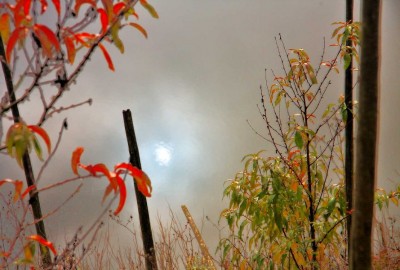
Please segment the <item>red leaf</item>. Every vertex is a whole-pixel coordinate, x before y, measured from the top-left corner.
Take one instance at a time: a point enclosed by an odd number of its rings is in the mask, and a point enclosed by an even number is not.
[[[113,186],[110,184],[109,184],[106,189],[103,196],[102,201],[103,204],[106,198],[111,192],[112,190],[113,192]]]
[[[119,203],[117,208],[114,212],[114,215],[118,215],[122,210],[126,200],[127,192],[126,188],[125,183],[121,177],[120,178],[119,174],[116,174],[115,178],[119,188],[120,198]]]
[[[51,142],[49,137],[46,131],[42,128],[38,126],[33,125],[29,125],[28,128],[33,132],[37,134],[42,137],[42,138],[45,142],[49,153],[51,152]]]
[[[48,241],[39,235],[31,235],[27,237],[27,239],[35,241],[39,243],[44,246],[48,247],[53,253],[55,255],[57,255],[57,252],[53,245],[50,241]]]
[[[101,50],[108,64],[109,69],[111,69],[112,71],[116,71],[115,70],[112,60],[105,47],[100,43],[99,42],[99,47]]]
[[[91,34],[86,32],[81,32],[83,33],[74,34],[74,37],[76,40],[77,41],[86,47],[87,47],[91,46],[83,39],[86,38],[89,40],[96,38],[96,36],[95,34]]]
[[[118,185],[114,177],[113,173],[111,173],[105,165],[101,163],[97,164],[95,164],[91,169],[92,174],[93,174],[93,172],[95,177],[97,172],[98,174],[98,172],[103,174],[107,177],[110,182],[110,183],[115,191],[117,190]]]
[[[24,13],[27,17],[29,15],[31,6],[31,0],[27,0],[23,1],[20,1],[25,3],[23,3],[24,7]]]
[[[77,147],[75,151],[72,153],[71,164],[72,172],[73,170],[74,174],[79,175],[78,170],[78,164],[80,163],[80,159],[83,152],[84,152],[84,148],[82,147]]]
[[[9,5],[10,4],[6,5],[12,10],[15,24],[16,29],[22,25],[24,26],[28,24],[31,20],[30,14],[30,9],[29,5],[31,0],[28,0],[24,1],[15,1],[17,2],[15,6]]]
[[[21,199],[22,199],[34,189],[36,189],[36,185],[32,185],[27,188],[25,190],[21,195]]]
[[[97,176],[95,171],[93,171],[93,166],[91,165],[86,165],[79,163],[78,162],[78,166],[83,169],[89,172],[91,175],[96,176]]]
[[[61,12],[60,4],[60,0],[52,0],[53,3],[58,14],[59,17]]]
[[[288,160],[291,160],[294,154],[298,153],[301,151],[297,149],[298,150],[290,151],[290,152],[288,156]]]
[[[126,7],[126,4],[124,2],[120,2],[118,3],[113,6],[113,13],[116,15],[118,15],[122,9]]]
[[[107,30],[108,25],[109,21],[109,20],[108,16],[106,12],[103,8],[98,8],[98,10],[97,10],[100,15],[100,19],[102,27],[102,33],[104,34]]]
[[[148,36],[146,30],[140,25],[136,23],[131,22],[130,24],[129,22],[129,25],[135,28],[141,32],[145,37],[146,39]]]
[[[121,170],[128,170],[135,180],[139,190],[143,195],[147,197],[151,197],[151,193],[152,189],[151,182],[149,178],[146,173],[136,167],[135,167],[128,163],[121,163],[116,165],[114,169],[117,174],[121,174]]]
[[[60,51],[60,45],[58,40],[56,36],[53,31],[46,26],[44,25],[39,24],[35,24],[33,28],[33,30],[36,36],[37,36],[41,43],[44,54],[49,58],[51,58],[53,54],[53,47],[54,49],[55,47],[56,51]]]
[[[65,45],[67,50],[68,60],[70,63],[71,65],[72,63],[73,65],[76,54],[76,50],[73,39],[72,37],[65,37],[64,40]]]
[[[47,9],[48,5],[46,0],[40,0],[40,2],[42,6],[41,10],[41,14],[43,14]]]
[[[23,26],[15,29],[12,33],[8,41],[6,51],[6,57],[8,62],[10,62],[11,54],[17,42],[18,41],[25,38],[26,37],[27,29],[25,26]]]
[[[76,15],[78,15],[80,8],[83,4],[88,4],[95,8],[96,8],[96,0],[76,0],[75,2],[74,11]]]

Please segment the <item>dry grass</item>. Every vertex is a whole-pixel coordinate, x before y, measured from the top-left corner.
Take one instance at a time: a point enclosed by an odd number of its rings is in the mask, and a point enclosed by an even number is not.
[[[64,248],[58,251],[60,255],[57,259],[57,265],[52,269],[67,270],[116,269],[145,269],[145,257],[143,252],[140,231],[136,223],[138,221],[132,217],[124,218],[116,217],[110,213],[107,217],[103,218],[105,224],[99,223],[93,231],[92,235],[82,242],[78,242],[84,232],[78,230],[75,236],[68,240]],[[212,269],[202,254],[200,247],[191,228],[182,215],[170,210],[170,216],[169,220],[163,220],[159,217],[153,227],[158,267],[161,270],[185,269],[189,270],[201,270]],[[389,217],[375,222],[376,236],[374,262],[374,269],[381,270],[400,270],[400,230],[397,218]],[[239,269],[232,267],[228,260],[222,261],[221,254],[217,253],[213,259],[218,269]],[[1,214],[0,228],[3,228],[12,222],[12,217],[16,217],[16,212],[10,211]],[[346,269],[346,262],[341,258],[331,258],[339,268],[324,268],[327,269]],[[29,266],[21,266],[9,265],[7,269],[29,269]],[[10,239],[1,238],[0,245],[6,246]],[[2,197],[3,202],[9,200],[9,193],[6,197]],[[219,239],[225,232],[220,231]],[[246,255],[250,256],[251,251],[247,251]],[[177,217],[182,216],[183,221]],[[8,219],[7,224],[3,223]]]
[[[78,248],[74,251],[72,255],[67,256],[59,263],[58,268],[63,270],[72,269],[145,269],[145,257],[142,248],[140,232],[135,223],[132,217],[124,221],[117,217],[109,214],[109,226],[96,236],[95,244],[85,250]],[[180,221],[171,210],[169,222],[162,222],[160,218],[157,219],[157,223],[155,227],[158,227],[153,234],[155,239],[155,246],[157,257],[158,269],[180,269],[203,270],[209,269],[206,259],[202,255],[200,248],[192,231],[188,223]],[[118,231],[123,232],[125,241],[128,234],[130,243],[129,247],[120,246],[116,243],[115,226],[119,227]]]

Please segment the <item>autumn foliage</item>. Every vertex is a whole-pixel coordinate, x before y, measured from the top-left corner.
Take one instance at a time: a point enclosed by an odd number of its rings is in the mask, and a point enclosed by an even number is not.
[[[13,120],[14,123],[9,123],[4,142],[0,141],[1,151],[5,150],[10,158],[15,158],[19,166],[25,168],[25,158],[34,150],[38,159],[47,163],[56,149],[52,145],[50,137],[42,125],[54,114],[86,104],[91,104],[91,99],[65,107],[56,106],[62,95],[73,84],[94,52],[99,48],[110,70],[114,71],[115,67],[109,51],[111,45],[124,54],[125,49],[124,44],[119,35],[121,30],[127,27],[135,29],[147,39],[147,31],[138,22],[139,16],[135,8],[138,2],[153,18],[159,18],[156,10],[145,0],[124,0],[120,1],[106,0],[99,1],[93,0],[50,0],[18,0],[0,2],[0,32],[2,49],[0,57],[3,67],[4,77],[7,83],[8,97],[1,100],[0,115],[3,119]],[[45,248],[56,255],[57,251],[53,243],[36,234],[28,235],[21,241],[22,233],[26,229],[25,218],[29,208],[28,197],[53,187],[67,183],[72,180],[64,180],[49,187],[42,187],[31,184],[25,187],[23,181],[0,177],[0,189],[7,185],[13,185],[12,203],[23,205],[24,212],[20,226],[16,230],[21,232],[9,241],[9,245],[0,247],[1,268],[13,263],[38,266],[35,255],[35,244]],[[141,170],[127,163],[121,163],[114,166],[113,170],[109,170],[103,163],[82,163],[80,158],[85,148],[79,147],[72,153],[71,162],[72,173],[76,175],[75,180],[91,177],[104,177],[109,183],[103,194],[103,203],[111,193],[119,197],[119,202],[114,212],[116,216],[122,211],[129,192],[124,181],[127,174],[133,177],[139,189],[145,196],[150,197],[152,189],[149,177]],[[26,124],[22,116],[16,117],[15,111],[23,102],[28,101],[31,94],[36,91],[39,93],[43,108],[42,113],[35,124]],[[43,88],[50,86],[55,95],[44,94]],[[17,248],[17,241],[25,242],[22,251]],[[43,142],[47,151],[45,156],[42,149]],[[24,254],[22,259],[20,253]]]

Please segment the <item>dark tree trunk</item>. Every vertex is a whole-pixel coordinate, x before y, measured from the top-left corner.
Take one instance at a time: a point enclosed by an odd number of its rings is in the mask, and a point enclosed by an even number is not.
[[[0,36],[0,54],[2,65],[3,72],[6,83],[7,89],[9,95],[10,103],[14,104],[11,108],[12,113],[15,124],[21,122],[19,110],[16,101],[13,85],[12,75],[9,67],[5,59],[6,59],[5,55],[4,44]],[[36,233],[47,240],[45,229],[45,226],[42,217],[42,213],[38,194],[35,187],[30,193],[30,199],[29,201],[31,205],[35,222]],[[23,156],[23,166],[25,174],[27,185],[30,186],[34,185],[35,183],[34,175],[30,159],[28,152],[25,152]],[[42,264],[45,269],[51,266],[51,257],[49,247],[43,246],[44,251],[41,255]]]
[[[353,140],[354,135],[353,134],[354,127],[353,122],[354,118],[353,113],[353,69],[352,71],[353,64],[352,57],[351,59],[350,64],[345,73],[345,102],[347,110],[347,116],[345,134],[345,188],[347,207],[347,212],[349,213],[353,207],[352,205],[353,179],[354,141]],[[353,22],[353,18],[354,0],[346,0],[346,22]],[[351,226],[352,216],[348,215],[346,227],[347,227],[347,248],[349,254],[350,252],[350,240]],[[352,42],[353,41],[349,40],[346,42],[346,46],[352,46]],[[348,254],[348,258],[351,256]]]
[[[374,204],[374,193],[376,173],[376,153],[377,147],[379,87],[379,64],[380,18],[381,4],[381,0],[364,0],[362,3],[362,29],[360,79],[360,89],[358,123],[355,170],[355,186],[353,202],[355,211],[353,215],[350,244],[351,248],[350,269],[355,270],[361,269],[366,270],[372,269],[371,254],[372,248],[371,244],[373,212]]]

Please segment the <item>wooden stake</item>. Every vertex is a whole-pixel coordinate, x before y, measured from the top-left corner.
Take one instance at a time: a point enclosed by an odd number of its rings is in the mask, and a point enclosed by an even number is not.
[[[185,205],[182,205],[181,207],[186,217],[186,218],[192,229],[200,247],[201,251],[203,255],[206,259],[209,266],[211,270],[216,270],[216,268],[213,262],[211,255],[210,255],[207,247],[192,217],[188,209]]]
[[[143,245],[145,254],[146,270],[158,270],[152,234],[147,203],[146,197],[139,191],[136,182],[134,181],[135,192],[138,208],[139,217],[141,229]],[[125,128],[129,150],[130,158],[130,163],[137,168],[142,169],[141,166],[139,151],[135,134],[132,118],[131,111],[129,110],[123,111],[123,115]]]

